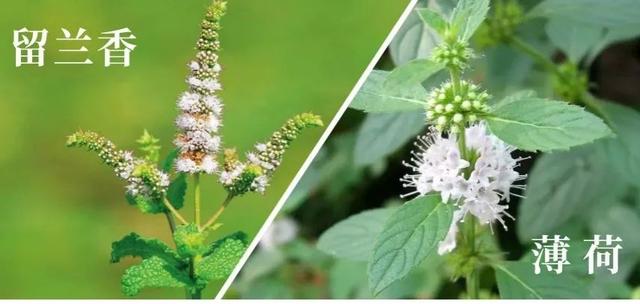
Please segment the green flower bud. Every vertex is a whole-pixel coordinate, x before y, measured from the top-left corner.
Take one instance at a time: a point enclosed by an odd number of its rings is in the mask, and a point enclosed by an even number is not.
[[[571,102],[576,102],[580,100],[583,93],[587,91],[588,87],[588,78],[586,74],[578,69],[576,65],[567,61],[558,66],[558,68],[553,78],[553,87],[555,94],[564,100]]]
[[[461,81],[458,89],[454,93],[454,86],[450,83],[445,83],[439,88],[434,89],[430,94],[431,99],[427,103],[426,110],[427,116],[427,120],[436,126],[438,130],[456,132],[462,130],[467,122],[468,123],[476,121],[478,116],[482,115],[488,111],[488,107],[487,102],[490,97],[487,93],[477,86],[466,81]],[[432,98],[435,96],[439,98]]]
[[[462,70],[467,67],[470,59],[473,58],[473,53],[471,49],[466,42],[462,41],[457,41],[450,44],[445,42],[441,44],[434,48],[432,56],[434,62],[441,63],[447,67],[451,69],[458,70]]]
[[[518,25],[523,21],[524,17],[523,9],[516,0],[508,0],[506,1],[498,1],[493,7],[493,12],[481,25],[475,33],[474,38],[480,48],[485,48],[494,46],[500,43],[507,42],[515,35],[515,31]]]

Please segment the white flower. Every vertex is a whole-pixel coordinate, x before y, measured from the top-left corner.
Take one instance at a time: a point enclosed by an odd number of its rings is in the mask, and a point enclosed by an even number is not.
[[[187,112],[193,112],[194,108],[197,108],[199,102],[200,96],[198,93],[185,92],[180,98],[178,102],[178,106],[180,110]]]
[[[274,250],[277,246],[285,244],[293,240],[296,236],[298,232],[298,227],[297,223],[293,220],[287,217],[283,217],[275,220],[272,223],[268,228],[263,236],[260,241],[260,246],[266,250]]]
[[[180,128],[184,130],[192,130],[196,128],[198,123],[196,118],[193,116],[189,114],[181,114],[176,120],[176,125]]]
[[[218,167],[218,165],[215,161],[212,156],[208,155],[202,159],[200,166],[201,170],[207,173],[207,174],[211,174],[217,171]]]
[[[195,87],[201,87],[203,85],[201,80],[194,76],[187,78],[187,82],[190,86]]]
[[[467,150],[472,152],[476,157],[472,172],[465,179],[464,170],[471,164],[461,157],[456,136],[444,138],[438,133],[431,129],[431,135],[419,137],[417,145],[419,152],[412,152],[413,156],[410,164],[404,163],[414,171],[403,177],[404,187],[416,188],[406,195],[423,195],[434,192],[439,193],[444,203],[452,200],[459,208],[454,214],[454,218],[447,237],[440,243],[439,254],[449,252],[455,248],[455,235],[458,229],[457,224],[469,213],[477,218],[481,224],[491,224],[497,221],[501,223],[506,230],[503,216],[512,217],[507,213],[508,205],[500,205],[501,200],[509,201],[512,188],[523,189],[523,185],[514,185],[514,182],[524,179],[526,175],[520,175],[515,169],[522,158],[513,158],[511,154],[515,149],[488,132],[484,124],[477,124],[465,129],[465,145]]]
[[[168,187],[170,183],[170,179],[168,175],[168,174],[165,173],[161,171],[159,174],[159,185],[162,187]]]
[[[207,120],[206,123],[205,129],[210,132],[217,132],[220,126],[220,121],[216,116],[212,115],[210,115]]]
[[[176,169],[178,172],[191,173],[197,173],[198,171],[198,167],[195,161],[192,160],[188,158],[181,158],[176,161]]]
[[[200,64],[196,61],[191,61],[189,64],[189,66],[192,71],[196,71],[200,69]]]
[[[213,72],[217,73],[221,72],[222,68],[220,64],[216,63],[213,67]]]
[[[458,222],[462,219],[464,215],[464,211],[461,209],[454,211],[452,221],[450,227],[446,236],[443,241],[439,242],[438,249],[438,254],[441,255],[451,252],[456,246],[456,239],[458,231]]]
[[[219,98],[215,96],[207,96],[203,98],[203,102],[207,109],[209,109],[216,115],[220,115],[222,112],[222,104]]]
[[[219,82],[215,79],[204,79],[199,85],[206,89],[211,91],[215,91],[221,89],[221,86]]]
[[[259,152],[263,152],[267,150],[267,145],[263,143],[259,143],[255,145],[256,150]]]
[[[257,177],[252,181],[251,188],[253,189],[257,192],[261,194],[265,192],[266,188],[268,185],[268,177],[265,175],[261,175]]]

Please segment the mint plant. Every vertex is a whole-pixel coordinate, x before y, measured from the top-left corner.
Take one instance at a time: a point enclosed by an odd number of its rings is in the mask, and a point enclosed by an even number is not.
[[[160,141],[145,131],[138,141],[140,156],[130,151],[118,148],[113,142],[94,132],[80,131],[68,136],[67,146],[84,148],[95,153],[127,185],[125,194],[127,202],[147,214],[163,214],[166,218],[172,233],[174,243],[173,247],[157,239],[145,238],[133,232],[112,245],[111,262],[115,263],[128,256],[141,258],[142,262],[127,269],[122,277],[122,290],[125,295],[133,296],[145,288],[170,287],[184,288],[188,298],[201,298],[203,290],[210,281],[226,279],[248,246],[248,236],[241,231],[225,236],[216,235],[216,230],[221,224],[218,219],[234,198],[252,192],[263,193],[268,186],[269,180],[279,166],[288,147],[305,128],[324,125],[319,116],[308,113],[300,114],[290,119],[265,142],[256,144],[255,150],[246,154],[246,158],[241,158],[234,148],[223,148],[220,132],[223,103],[220,97],[221,84],[218,78],[222,70],[218,60],[221,47],[219,37],[220,21],[226,10],[226,1],[214,0],[207,10],[205,17],[201,24],[202,30],[196,45],[196,58],[188,64],[191,73],[187,78],[188,90],[179,97],[177,104],[180,113],[176,121],[179,132],[174,142],[176,148],[160,163]],[[201,214],[202,199],[200,177],[206,174],[217,175],[221,188],[228,194],[217,211],[207,219]],[[195,212],[191,220],[179,211],[185,204],[185,196],[190,178],[194,196],[193,204]],[[211,242],[213,235],[216,240]]]
[[[595,1],[542,1],[529,10],[516,1],[476,1],[461,0],[449,7],[452,1],[433,1],[418,7],[388,49],[395,66],[390,71],[374,69],[350,107],[368,113],[355,135],[353,171],[384,172],[385,158],[396,155],[404,143],[428,125],[426,134],[420,135],[414,150],[405,162],[409,172],[400,180],[406,191],[400,195],[414,198],[401,205],[370,210],[354,215],[326,230],[318,240],[318,248],[342,261],[365,261],[369,287],[373,295],[383,295],[396,284],[410,281],[411,275],[427,268],[430,275],[452,281],[464,280],[464,298],[483,298],[491,296],[491,289],[497,287],[501,298],[547,298],[630,297],[630,288],[625,282],[634,268],[630,265],[627,274],[611,278],[599,274],[589,277],[582,271],[583,257],[575,257],[569,271],[561,275],[533,273],[531,254],[515,258],[495,240],[500,230],[516,225],[520,242],[526,246],[542,234],[570,233],[578,241],[590,232],[622,234],[633,239],[630,229],[615,224],[614,215],[603,218],[599,212],[628,213],[628,223],[640,223],[635,206],[638,195],[638,152],[628,149],[639,144],[633,130],[640,122],[637,111],[600,100],[592,94],[585,67],[604,46],[597,39],[605,38],[607,43],[639,34],[628,17],[635,12],[622,12],[627,6]],[[521,30],[529,24],[543,30],[549,42],[529,42]],[[549,43],[567,56],[565,61],[557,62],[551,59]],[[527,175],[520,166],[532,156],[537,157],[535,167]],[[304,191],[315,194],[318,190],[303,181]],[[481,75],[475,60],[490,66]],[[517,215],[511,211],[514,198],[520,202]],[[638,260],[638,250],[628,255],[630,264]],[[519,59],[528,62],[524,72],[515,64]],[[578,249],[585,245],[576,241],[570,245]],[[617,286],[618,294],[602,286]],[[319,177],[314,175],[308,182],[318,184]],[[334,166],[330,155],[322,159]],[[317,175],[324,171],[318,163]],[[573,248],[577,255],[586,251]],[[348,181],[352,187],[358,182]]]

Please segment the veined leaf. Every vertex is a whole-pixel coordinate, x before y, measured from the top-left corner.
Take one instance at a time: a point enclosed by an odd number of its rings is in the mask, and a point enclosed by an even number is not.
[[[358,131],[354,150],[353,151],[355,165],[371,165],[383,159],[395,151],[417,135],[425,126],[425,117],[423,113],[411,112],[400,112],[398,113],[370,113],[360,127]]]
[[[590,24],[612,28],[628,26],[640,26],[640,7],[636,0],[616,0],[612,1],[592,0],[544,0],[532,9],[527,15],[528,18],[542,17],[551,18],[560,18],[573,22]]]
[[[384,84],[389,72],[385,71],[374,70],[369,76],[355,97],[350,106],[352,108],[369,112],[384,112],[407,111],[423,110],[426,105],[427,91],[418,83],[403,92],[389,92],[385,91]]]
[[[618,180],[611,180],[611,176],[615,175],[611,166],[607,161],[610,157],[601,154],[599,147],[603,144],[599,142],[570,150],[542,155],[536,162],[528,177],[525,197],[521,203],[517,223],[519,239],[524,243],[530,242],[532,238],[544,234],[551,234],[556,233],[558,228],[576,216],[583,215],[600,206],[600,201],[609,200],[624,191],[625,185]]]
[[[540,274],[535,274],[532,263],[521,261],[516,262],[504,262],[498,265],[493,265],[496,273],[496,278],[501,299],[572,299],[588,297],[589,291],[587,282],[570,273],[564,273],[557,275],[544,269]]]
[[[459,0],[452,13],[450,23],[453,32],[458,36],[459,40],[465,41],[469,40],[486,17],[489,9],[489,0]]]
[[[113,242],[112,245],[111,262],[114,263],[119,262],[122,258],[128,256],[139,257],[146,259],[155,256],[172,265],[179,265],[180,261],[174,250],[160,240],[154,239],[146,239],[141,237],[135,233],[131,233],[119,241]]]
[[[215,242],[209,255],[205,256],[201,261],[196,264],[195,271],[198,278],[207,281],[226,278],[232,271],[247,248],[246,236],[243,234],[233,234]]]
[[[447,27],[447,23],[440,14],[428,8],[418,8],[414,11],[416,11],[422,21],[431,28],[441,35],[443,35]]]
[[[431,254],[435,252],[439,242],[443,240],[450,226],[454,208],[453,204],[445,204],[441,202],[439,195],[430,195],[416,198],[400,207],[385,223],[382,231],[377,238],[369,264],[368,269],[370,287],[376,295],[392,283],[404,277],[414,268],[421,263]]]
[[[187,188],[186,175],[184,174],[179,174],[170,184],[167,190],[167,198],[176,209],[179,209],[183,207],[184,203],[185,196]]]
[[[439,64],[427,59],[416,59],[397,67],[388,74],[384,82],[383,87],[384,91],[394,95],[400,96],[404,95],[400,92],[416,91],[419,93],[410,95],[421,95],[424,89],[421,85],[423,82],[433,76],[440,71],[444,69],[444,64]]]
[[[572,147],[592,142],[597,139],[611,135],[611,130],[601,119],[580,107],[563,102],[537,98],[525,98],[502,104],[494,108],[491,113],[486,119],[491,130],[494,134],[504,141],[523,150],[536,151],[566,150]]]
[[[125,295],[132,296],[137,295],[142,288],[166,287],[190,287],[192,282],[187,273],[179,270],[159,257],[154,256],[142,261],[141,264],[135,265],[126,270],[121,280],[122,290]]]
[[[601,26],[585,24],[578,24],[562,18],[552,18],[547,24],[545,28],[548,35],[552,43],[566,54],[572,62],[577,63],[600,41],[604,33],[604,28]]]
[[[347,259],[359,261],[368,261],[373,251],[373,246],[378,235],[382,230],[382,225],[391,215],[397,208],[379,208],[365,211],[351,216],[344,220],[339,222],[324,232],[320,237],[317,244],[318,249],[342,259]]]

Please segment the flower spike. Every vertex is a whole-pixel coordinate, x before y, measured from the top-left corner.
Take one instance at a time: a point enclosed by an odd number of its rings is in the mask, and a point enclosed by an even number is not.
[[[176,170],[179,172],[196,174],[201,172],[212,174],[218,170],[218,164],[215,158],[221,144],[221,138],[217,133],[221,125],[222,101],[216,93],[222,88],[219,79],[219,74],[222,68],[218,62],[218,53],[220,49],[220,44],[218,31],[220,27],[220,20],[226,9],[226,2],[216,0],[209,8],[204,19],[201,24],[202,31],[196,46],[197,51],[196,59],[189,63],[190,75],[186,78],[190,88],[178,99],[178,107],[181,113],[176,120],[176,124],[180,131],[175,141],[176,146],[180,149],[180,154],[176,162]]]

